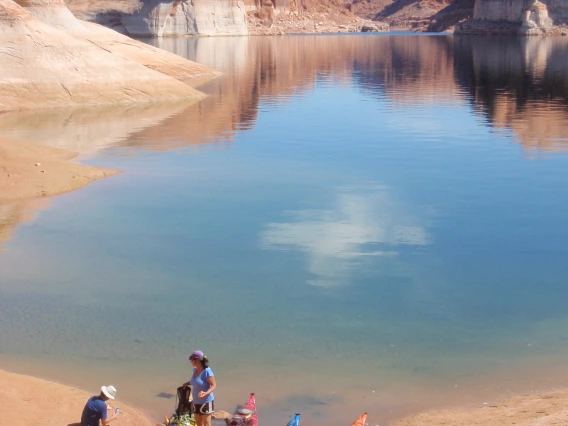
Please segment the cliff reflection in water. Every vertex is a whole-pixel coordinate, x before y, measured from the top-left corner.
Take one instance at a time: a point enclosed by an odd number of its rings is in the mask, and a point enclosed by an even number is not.
[[[510,37],[488,38],[475,38],[461,37],[455,39],[455,72],[458,83],[469,91],[470,100],[477,112],[481,113],[496,129],[511,129],[526,150],[555,152],[568,150],[568,41],[564,38],[518,38]]]
[[[129,147],[161,151],[214,142],[231,143],[236,131],[249,129],[255,125],[261,104],[277,104],[309,92],[320,82],[355,85],[365,92],[388,102],[394,107],[401,108],[424,104],[469,104],[492,128],[510,130],[526,150],[561,151],[568,149],[568,73],[568,40],[561,38],[530,38],[379,35],[375,36],[314,36],[203,38],[169,38],[150,40],[152,44],[223,71],[226,75],[200,87],[211,96],[196,105],[157,105],[71,111],[39,111],[4,114],[0,117],[0,131],[7,137],[18,138],[82,152],[117,147]]]

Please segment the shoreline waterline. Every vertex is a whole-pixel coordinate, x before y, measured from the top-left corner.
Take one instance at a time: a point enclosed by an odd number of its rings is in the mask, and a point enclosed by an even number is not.
[[[419,404],[380,418],[369,417],[369,424],[389,424],[395,426],[405,426],[417,424],[428,426],[448,422],[452,424],[475,425],[509,425],[513,417],[517,425],[528,425],[538,419],[541,426],[556,425],[559,419],[568,419],[568,389],[562,388],[537,389],[527,392],[503,392],[501,396],[482,399],[434,405]],[[3,420],[22,419],[29,425],[42,425],[41,421],[33,423],[45,413],[43,405],[45,395],[49,395],[49,401],[58,405],[61,417],[71,423],[77,422],[86,399],[99,388],[100,377],[92,377],[85,382],[89,385],[79,387],[68,380],[58,380],[59,374],[48,374],[49,378],[43,378],[44,374],[38,374],[43,367],[38,365],[34,368],[24,367],[19,361],[6,363],[6,357],[0,357],[0,379],[11,390],[3,392],[0,389],[0,398],[3,403],[0,407],[0,416]],[[174,408],[175,398],[166,400],[170,410],[166,409],[160,411],[144,405],[121,380],[115,381],[110,380],[119,390],[118,402],[111,402],[115,407],[120,406],[125,416],[120,419],[122,425],[153,425],[160,422],[164,415],[170,415]],[[328,424],[337,425],[349,424],[349,415],[341,416],[349,406],[344,406],[327,414],[336,421],[320,421],[316,418],[308,418],[309,424],[320,425]],[[270,416],[259,406],[262,424],[280,424],[275,417]],[[218,409],[232,409],[233,407],[224,405]],[[388,410],[388,406],[381,404],[383,410]],[[33,376],[26,373],[33,369]],[[43,395],[38,398],[29,395]],[[89,392],[84,388],[95,389]],[[171,391],[175,393],[175,387]]]
[[[259,402],[259,410],[263,424],[282,424],[296,412],[302,413],[303,419],[310,424],[339,426],[345,424],[359,411],[369,411],[369,424],[379,424],[406,425],[409,418],[428,418],[441,413],[446,417],[448,410],[458,410],[462,418],[482,407],[503,405],[514,411],[516,407],[505,401],[513,397],[520,410],[526,402],[542,394],[555,393],[564,388],[563,384],[567,379],[561,369],[561,359],[554,362],[557,367],[548,371],[539,370],[529,371],[527,365],[518,365],[517,370],[505,375],[497,372],[490,378],[471,377],[437,382],[425,379],[396,385],[391,384],[375,391],[356,391],[351,395],[341,395],[339,387],[335,392],[330,391],[333,385],[323,378],[319,390],[308,389],[302,395],[290,371],[274,368],[263,368],[259,379],[250,380],[246,379],[246,369],[237,368],[232,372],[227,366],[217,369],[216,377],[224,383],[217,393],[217,409],[232,412],[244,399],[249,392],[256,392]],[[121,393],[120,399],[152,421],[158,421],[174,411],[175,397],[165,398],[158,394],[175,395],[175,388],[189,375],[189,369],[183,361],[174,362],[174,371],[156,371],[147,363],[122,361],[78,360],[67,357],[47,356],[42,359],[28,356],[17,357],[1,354],[0,367],[15,374],[29,375],[75,388],[86,389],[96,389],[101,381],[110,383],[117,387]],[[367,383],[361,383],[362,387],[367,388]],[[568,394],[562,399],[568,402]],[[489,424],[507,424],[497,422]]]

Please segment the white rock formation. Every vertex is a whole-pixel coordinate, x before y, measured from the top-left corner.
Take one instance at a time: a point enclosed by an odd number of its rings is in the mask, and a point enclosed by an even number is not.
[[[179,0],[168,1],[153,0],[145,0],[142,9],[132,15],[124,15],[121,21],[127,32],[131,35],[155,35],[159,36],[170,35],[248,35],[244,5],[240,1],[226,0],[217,1],[211,0],[183,1]]]
[[[529,35],[537,35],[541,33],[543,29],[551,28],[553,24],[549,16],[547,6],[538,0],[535,0],[528,8],[523,11],[521,28],[520,32]]]
[[[219,76],[221,73],[202,65],[187,60],[171,53],[125,36],[100,25],[76,19],[62,0],[14,0],[35,18],[49,25],[75,37],[85,40],[113,53],[142,64],[150,68],[191,84],[188,80],[193,80],[197,83]]]
[[[199,100],[206,95],[173,78],[115,54],[90,42],[76,38],[34,18],[31,14],[11,0],[0,0],[0,112],[29,109],[111,104],[131,104],[140,102],[169,101],[184,99]]]
[[[568,22],[568,0],[475,0],[474,12],[472,19],[456,26],[455,33],[476,33],[532,35],[547,34],[567,34],[565,26]]]
[[[245,5],[241,0],[127,0],[120,3],[110,0],[66,0],[69,7],[74,14],[80,18],[99,23],[130,35],[147,36],[192,35],[218,36],[225,35],[248,35]]]

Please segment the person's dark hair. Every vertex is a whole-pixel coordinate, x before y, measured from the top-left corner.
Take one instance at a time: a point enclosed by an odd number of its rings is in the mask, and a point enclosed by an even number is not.
[[[209,367],[209,361],[207,357],[207,356],[204,355],[203,358],[203,360],[200,360],[201,364],[204,369]]]

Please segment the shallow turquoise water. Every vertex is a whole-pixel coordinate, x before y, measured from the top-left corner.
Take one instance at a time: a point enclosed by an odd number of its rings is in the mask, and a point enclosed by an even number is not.
[[[561,362],[568,351],[567,301],[568,173],[568,42],[562,39],[464,38],[445,36],[376,35],[372,36],[310,36],[262,38],[167,39],[150,42],[226,72],[225,76],[202,87],[211,97],[191,107],[161,106],[105,112],[35,116],[33,127],[26,120],[0,121],[0,127],[9,136],[82,150],[87,163],[123,170],[123,174],[49,201],[31,220],[18,226],[0,256],[0,366],[26,372],[40,365],[42,375],[85,387],[112,381],[128,400],[156,413],[173,407],[173,402],[154,397],[187,377],[186,355],[197,347],[209,354],[219,380],[218,407],[228,410],[255,390],[267,424],[281,424],[299,410],[311,424],[342,425],[367,410],[372,425],[427,406],[468,402],[475,404],[513,392],[568,384]]]

